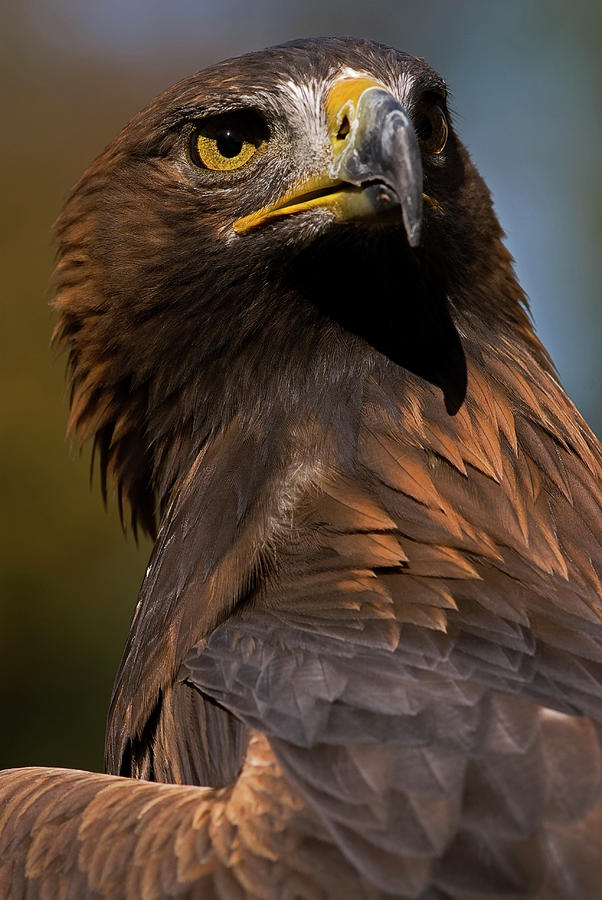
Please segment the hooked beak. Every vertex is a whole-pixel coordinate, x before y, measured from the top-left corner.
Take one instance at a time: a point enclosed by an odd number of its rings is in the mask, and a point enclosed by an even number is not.
[[[419,246],[423,199],[422,188],[423,180],[420,150],[414,127],[407,113],[397,100],[378,83],[366,77],[340,78],[331,89],[326,102],[326,111],[331,150],[330,162],[326,170],[298,184],[273,204],[237,220],[233,227],[239,235],[276,219],[313,209],[328,209],[338,222],[377,220],[397,214],[401,216],[410,247]]]

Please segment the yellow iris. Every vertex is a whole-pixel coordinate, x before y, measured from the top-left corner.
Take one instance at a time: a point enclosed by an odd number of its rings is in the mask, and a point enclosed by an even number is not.
[[[244,165],[255,153],[257,149],[256,144],[246,139],[234,129],[225,128],[217,133],[209,134],[197,133],[194,140],[194,150],[200,164],[204,167],[211,170],[227,171],[234,170]]]

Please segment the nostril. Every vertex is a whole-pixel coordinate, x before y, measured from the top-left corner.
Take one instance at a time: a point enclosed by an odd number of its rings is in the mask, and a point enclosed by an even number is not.
[[[347,116],[344,116],[337,134],[337,140],[344,140],[349,133],[350,129],[350,125]]]

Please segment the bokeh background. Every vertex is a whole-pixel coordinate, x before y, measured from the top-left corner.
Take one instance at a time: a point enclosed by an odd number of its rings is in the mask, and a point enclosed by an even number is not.
[[[2,103],[0,248],[1,252],[0,453],[0,767],[37,763],[101,769],[105,716],[112,683],[150,547],[122,537],[114,503],[104,513],[96,484],[89,488],[89,453],[74,459],[64,439],[66,404],[62,361],[54,362],[48,348],[52,324],[47,285],[52,263],[51,226],[72,183],[132,115],[168,84],[222,58],[300,36],[348,34],[381,40],[424,57],[443,73],[453,91],[457,126],[492,191],[521,280],[530,297],[538,332],[551,352],[568,392],[599,434],[602,427],[601,380],[600,240],[601,236],[599,164],[601,140],[599,43],[602,9],[589,0],[527,0],[443,2],[436,0],[252,0],[104,0],[100,3],[71,0],[24,0],[3,6],[0,39],[0,92]]]

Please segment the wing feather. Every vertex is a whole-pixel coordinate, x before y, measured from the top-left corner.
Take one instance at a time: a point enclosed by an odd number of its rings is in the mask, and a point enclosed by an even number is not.
[[[254,438],[235,421],[198,458],[171,504],[150,566],[116,688],[108,745],[110,766],[117,772],[130,752],[131,771],[177,783],[162,785],[74,773],[41,772],[9,774],[3,801],[6,813],[0,876],[24,896],[28,881],[58,896],[77,883],[83,896],[174,896],[201,884],[204,897],[285,896],[284,884],[308,897],[328,896],[355,867],[359,878],[345,882],[345,897],[376,897],[380,892],[412,895],[567,896],[566,865],[576,866],[571,885],[591,885],[591,840],[579,848],[571,835],[602,820],[599,730],[602,707],[602,606],[599,591],[600,458],[596,445],[551,376],[534,378],[525,364],[510,373],[503,354],[486,363],[495,376],[486,380],[474,361],[466,405],[455,418],[446,415],[433,390],[367,379],[355,426],[331,431],[313,421]],[[331,859],[332,873],[316,876],[311,866],[318,859]],[[209,791],[181,784],[202,781],[225,787]]]

